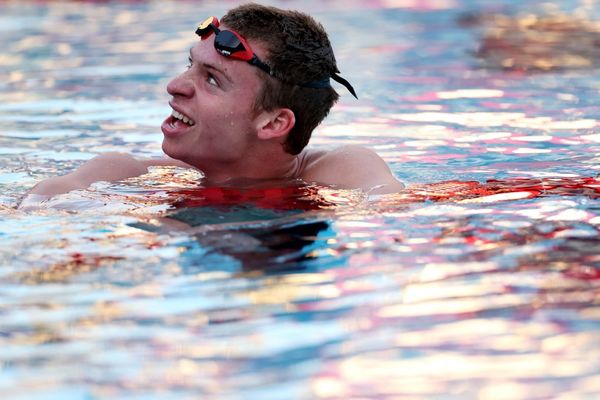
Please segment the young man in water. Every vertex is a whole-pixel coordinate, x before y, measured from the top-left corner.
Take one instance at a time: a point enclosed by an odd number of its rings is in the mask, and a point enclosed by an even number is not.
[[[240,180],[264,180],[293,178],[341,188],[359,188],[370,194],[393,193],[403,188],[384,161],[375,153],[362,147],[346,146],[330,151],[305,149],[312,132],[325,117],[339,96],[330,85],[331,78],[342,84],[356,97],[352,86],[339,76],[335,58],[328,37],[322,26],[306,14],[253,4],[248,4],[230,10],[220,22],[213,16],[200,24],[196,32],[202,38],[191,48],[188,69],[169,83],[166,90],[172,97],[169,103],[173,112],[162,124],[163,140],[162,149],[169,158],[157,160],[138,160],[126,154],[110,153],[97,156],[68,175],[47,179],[33,188],[30,194],[50,196],[88,187],[92,182],[120,180],[143,174],[152,165],[169,165],[195,168],[202,171],[208,184],[227,185]]]

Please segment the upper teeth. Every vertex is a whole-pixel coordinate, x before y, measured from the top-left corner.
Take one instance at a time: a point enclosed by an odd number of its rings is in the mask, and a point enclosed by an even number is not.
[[[185,123],[191,126],[195,124],[195,122],[190,118],[181,113],[178,112],[174,110],[172,112],[172,116],[176,118],[177,119],[181,120]]]

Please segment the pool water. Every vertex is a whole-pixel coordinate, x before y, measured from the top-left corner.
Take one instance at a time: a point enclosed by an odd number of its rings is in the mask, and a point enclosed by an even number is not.
[[[43,178],[68,172],[100,152],[123,151],[142,157],[160,156],[160,124],[169,112],[165,83],[186,67],[188,48],[195,42],[194,25],[209,15],[222,15],[233,1],[0,2],[0,390],[3,399],[185,399],[406,399],[595,399],[600,397],[600,215],[600,68],[598,50],[600,9],[594,1],[565,0],[554,5],[541,1],[465,0],[279,1],[268,3],[311,12],[329,30],[342,74],[357,88],[358,102],[340,87],[341,101],[315,134],[311,146],[366,145],[377,151],[408,186],[402,193],[374,198],[359,192],[291,182],[267,192],[198,187],[199,173],[176,168],[152,168],[147,175],[121,182],[98,182],[88,189],[56,197],[37,210],[16,210],[26,191]],[[560,15],[562,29],[542,28],[541,15]]]

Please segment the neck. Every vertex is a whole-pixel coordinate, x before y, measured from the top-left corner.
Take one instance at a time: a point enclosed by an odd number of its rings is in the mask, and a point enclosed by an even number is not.
[[[222,184],[228,182],[247,179],[254,180],[270,180],[295,178],[298,172],[300,161],[299,155],[293,155],[280,151],[276,152],[266,152],[260,156],[244,157],[235,162],[211,163],[207,163],[207,165],[196,165],[205,175],[205,179],[214,184]]]

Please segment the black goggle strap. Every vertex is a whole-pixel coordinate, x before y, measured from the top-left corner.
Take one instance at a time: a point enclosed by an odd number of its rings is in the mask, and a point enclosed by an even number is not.
[[[328,77],[321,80],[312,81],[299,85],[299,86],[307,88],[321,89],[322,88],[330,88],[331,86],[329,77]]]
[[[322,88],[330,88],[331,86],[330,82],[330,78],[334,79],[337,82],[341,84],[346,87],[349,92],[357,99],[358,99],[354,89],[350,83],[345,79],[340,76],[336,73],[333,73],[331,76],[320,80],[313,81],[299,85],[302,87],[319,89]]]
[[[357,99],[359,99],[358,98],[354,89],[350,83],[339,75],[337,73],[333,73],[331,76],[332,79],[346,87],[349,92]]]
[[[254,53],[252,59],[247,62],[261,69],[270,75],[273,75],[270,67],[259,59]]]

